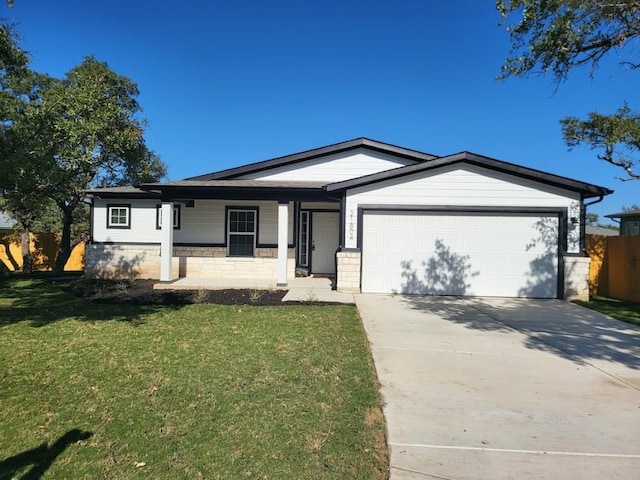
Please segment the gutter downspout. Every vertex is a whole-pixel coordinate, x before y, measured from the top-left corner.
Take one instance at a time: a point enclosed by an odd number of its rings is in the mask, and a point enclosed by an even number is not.
[[[604,199],[604,194],[601,194],[597,199],[591,202],[587,203],[582,202],[581,216],[580,239],[580,243],[581,249],[584,255],[587,255],[585,242],[586,236],[586,215],[587,207],[596,204],[600,202]]]

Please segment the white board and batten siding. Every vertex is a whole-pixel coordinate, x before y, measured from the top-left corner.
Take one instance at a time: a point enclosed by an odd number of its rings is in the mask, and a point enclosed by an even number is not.
[[[349,151],[327,155],[301,162],[239,176],[238,179],[257,180],[292,181],[315,181],[331,183],[360,177],[404,166],[415,164],[415,161],[367,149],[357,149]]]
[[[277,202],[201,200],[195,200],[195,207],[191,208],[181,205],[181,228],[174,230],[174,243],[211,244],[226,244],[225,234],[226,207],[258,207],[258,243],[277,245]],[[94,200],[92,241],[97,242],[130,243],[143,244],[160,242],[160,230],[156,228],[156,207],[160,202],[159,200],[139,199],[98,199]],[[107,228],[107,205],[131,205],[131,227],[126,229],[116,228]],[[293,203],[289,203],[288,242],[293,244],[293,224],[294,212]]]
[[[346,248],[357,248],[358,216],[358,208],[362,205],[419,205],[425,208],[443,206],[469,207],[510,208],[567,208],[570,216],[579,217],[579,207],[580,197],[578,193],[564,190],[517,177],[469,165],[452,165],[426,173],[419,173],[355,188],[347,192],[345,211]],[[568,238],[568,252],[579,253],[579,225],[567,224]]]

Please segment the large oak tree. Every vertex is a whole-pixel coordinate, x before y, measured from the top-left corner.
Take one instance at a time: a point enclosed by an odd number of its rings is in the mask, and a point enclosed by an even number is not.
[[[133,81],[112,71],[107,64],[89,56],[59,80],[27,69],[27,55],[18,48],[13,32],[9,28],[7,37],[0,36],[0,62],[7,58],[7,63],[0,63],[0,192],[4,207],[21,225],[23,232],[27,232],[55,206],[60,214],[61,245],[53,271],[61,273],[75,243],[81,239],[87,230],[73,234],[73,226],[84,209],[85,190],[98,185],[108,186],[160,180],[166,173],[166,165],[147,147],[143,135],[146,122],[140,117],[141,109],[137,100],[138,88]],[[8,63],[13,57],[23,63]]]
[[[511,54],[503,66],[500,78],[505,79],[511,76],[525,77],[530,74],[552,75],[558,84],[564,81],[573,69],[587,68],[589,75],[594,75],[603,57],[614,52],[621,68],[634,70],[640,67],[636,45],[640,34],[640,2],[636,0],[497,0],[497,8],[503,18],[511,37]],[[587,118],[568,117],[561,120],[562,131],[566,144],[571,147],[584,144],[598,151],[598,158],[622,168],[625,173],[623,180],[640,179],[640,116],[625,103],[614,114],[589,113]]]

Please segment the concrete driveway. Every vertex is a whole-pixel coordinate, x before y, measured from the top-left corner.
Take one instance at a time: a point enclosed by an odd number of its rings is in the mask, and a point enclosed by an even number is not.
[[[407,297],[363,294],[355,297],[371,346],[384,398],[391,458],[391,479],[576,479],[640,479],[640,329],[572,304],[557,300],[463,299],[440,297]]]

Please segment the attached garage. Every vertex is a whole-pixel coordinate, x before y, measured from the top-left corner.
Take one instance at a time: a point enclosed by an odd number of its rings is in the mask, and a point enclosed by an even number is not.
[[[553,298],[559,297],[560,237],[559,232],[561,211],[522,210],[518,211],[418,210],[364,209],[362,213],[361,288],[363,292],[378,293]]]
[[[585,298],[588,294],[589,257],[584,254],[585,198],[594,203],[610,192],[604,188],[466,152],[328,185],[327,193],[341,196],[343,201],[341,249],[337,253],[337,288],[368,293],[543,298]]]

